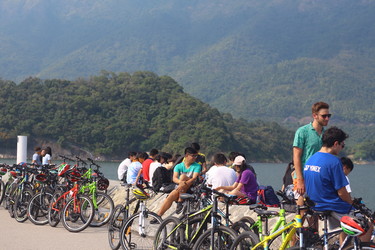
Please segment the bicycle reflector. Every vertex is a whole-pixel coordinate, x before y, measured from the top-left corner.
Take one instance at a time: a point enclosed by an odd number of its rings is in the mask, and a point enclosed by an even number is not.
[[[3,167],[1,168],[0,169],[0,175],[5,175],[7,172],[7,168]]]
[[[368,229],[368,225],[364,217],[357,217],[349,215],[347,216],[343,216],[340,221],[341,227],[345,233],[351,236],[360,236],[364,234],[365,234]]]
[[[70,165],[65,163],[63,163],[59,165],[58,170],[58,176],[62,176],[65,172],[66,174],[66,171],[70,169]]]

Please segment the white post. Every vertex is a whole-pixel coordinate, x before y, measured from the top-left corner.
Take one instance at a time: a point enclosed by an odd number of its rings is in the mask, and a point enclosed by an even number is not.
[[[18,136],[17,145],[17,164],[21,162],[27,162],[27,136]]]

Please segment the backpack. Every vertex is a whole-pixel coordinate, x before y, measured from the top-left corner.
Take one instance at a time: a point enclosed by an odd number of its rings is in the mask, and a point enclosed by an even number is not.
[[[268,207],[280,207],[280,202],[272,187],[273,186],[264,186],[260,185],[258,191],[257,203],[260,204],[264,205]]]
[[[167,185],[172,183],[172,175],[171,171],[170,171],[164,167],[157,167],[153,175],[152,180],[153,189],[156,191],[160,191],[160,188]]]

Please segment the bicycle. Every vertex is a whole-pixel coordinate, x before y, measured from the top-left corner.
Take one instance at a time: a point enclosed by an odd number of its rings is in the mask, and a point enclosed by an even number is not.
[[[125,186],[126,188],[126,192],[125,201],[123,205],[120,204],[116,206],[113,213],[109,223],[108,230],[108,239],[111,249],[115,250],[119,249],[121,245],[120,238],[120,231],[125,221],[129,218],[130,212],[130,206],[134,201],[138,201],[134,209],[133,214],[137,212],[139,208],[140,202],[140,200],[135,197],[134,196],[131,200],[129,197],[130,197],[130,190],[132,186],[131,184],[121,183],[121,186]]]
[[[94,206],[91,199],[87,196],[79,193],[79,186],[77,182],[80,180],[81,176],[77,171],[72,170],[65,173],[72,183],[75,182],[74,186],[63,194],[58,197],[54,199],[49,209],[49,222],[51,226],[56,226],[59,222],[61,217],[63,226],[70,232],[79,232],[83,230],[88,227],[92,220],[94,215]]]
[[[281,197],[280,205],[280,209],[277,211],[270,211],[257,214],[257,220],[255,221],[251,218],[246,216],[242,218],[232,226],[237,229],[238,225],[237,224],[241,222],[247,226],[247,231],[252,230],[259,238],[259,240],[263,240],[264,236],[271,234],[277,231],[281,227],[285,226],[287,224],[286,219],[286,212],[290,212],[291,212],[291,208],[287,211],[286,208],[289,204],[289,208],[293,202],[280,190],[275,193]],[[281,237],[274,238],[269,244],[271,248],[278,248],[281,244],[283,240],[285,240],[286,233],[282,232]],[[254,204],[249,206],[250,211],[251,210],[259,209],[264,210],[269,209],[265,206],[260,204]],[[268,224],[270,218],[278,218],[271,229],[268,228],[269,222]]]
[[[109,221],[112,214],[114,210],[114,204],[112,198],[108,195],[97,190],[106,190],[109,184],[109,182],[102,174],[99,170],[99,166],[92,162],[92,164],[96,166],[98,170],[93,171],[91,167],[81,176],[87,179],[88,183],[84,182],[81,187],[79,192],[83,194],[87,194],[92,200],[94,207],[95,212],[94,217],[89,226],[95,227],[99,227],[105,225]],[[88,190],[88,192],[85,191]]]
[[[230,250],[241,249],[269,249],[270,245],[279,237],[285,232],[285,236],[279,248],[280,249],[286,249],[291,241],[296,232],[299,240],[297,244],[299,246],[295,249],[301,249],[305,248],[304,232],[302,222],[302,218],[299,211],[309,209],[313,205],[309,199],[305,200],[305,205],[301,206],[297,206],[296,214],[293,220],[285,225],[280,227],[275,231],[269,234],[263,235],[263,239],[261,241],[255,233],[251,231],[247,231],[240,234],[235,240]],[[254,209],[255,212],[262,217],[266,218],[271,215],[275,215],[278,213],[275,211],[271,211],[260,209]],[[268,230],[263,230],[266,232]]]
[[[229,224],[229,203],[237,197],[232,197],[214,190],[208,188],[202,187],[203,191],[209,194],[211,194],[213,202],[202,209],[198,211],[189,213],[179,219],[175,217],[169,217],[164,220],[158,229],[154,243],[154,249],[207,249],[211,246],[215,246],[219,249],[226,249],[227,246],[230,246],[237,234],[234,230],[221,224],[221,217],[218,211],[218,200],[220,196],[224,199],[226,206],[226,212],[224,215],[227,225]],[[186,199],[195,199],[195,196],[191,194],[181,194],[179,198]],[[208,230],[208,223],[211,223],[212,227]]]
[[[132,190],[136,199],[140,200],[139,207],[139,211],[134,214],[126,220],[121,228],[120,233],[120,238],[121,246],[125,249],[147,249],[151,246],[152,248],[152,242],[155,237],[158,226],[162,223],[162,219],[156,213],[152,212],[147,209],[146,202],[151,196],[142,188],[136,188]],[[152,193],[153,189],[148,188]]]
[[[29,181],[29,175],[36,172],[35,171],[34,169],[28,168],[26,164],[24,164],[18,167],[21,172],[21,177],[17,180],[19,180],[17,186],[12,195],[13,197],[12,201],[13,205],[12,207],[13,211],[14,218],[19,222],[23,222],[27,220],[28,219],[27,214],[27,210],[29,203],[31,199],[34,195],[33,186]]]
[[[44,225],[48,223],[48,209],[53,199],[53,193],[57,183],[57,174],[55,170],[50,170],[45,167],[39,168],[41,172],[35,176],[35,180],[40,186],[40,191],[32,197],[29,203],[27,213],[29,219],[33,224],[38,225]]]
[[[371,242],[361,242],[358,236],[354,236],[349,234],[348,233],[341,245],[339,243],[336,239],[339,234],[343,232],[342,228],[335,229],[330,231],[328,229],[328,220],[332,211],[314,211],[315,214],[317,214],[324,224],[323,229],[323,234],[315,239],[310,246],[312,249],[321,248],[325,250],[334,249],[375,249],[375,243]],[[361,202],[362,198],[355,198],[352,205],[355,209],[352,214],[360,214],[365,217],[372,221],[375,221],[375,214],[363,204]]]

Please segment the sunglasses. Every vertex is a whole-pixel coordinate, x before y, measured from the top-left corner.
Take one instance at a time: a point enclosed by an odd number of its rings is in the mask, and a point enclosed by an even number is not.
[[[320,116],[324,118],[324,119],[329,118],[333,115],[331,114],[325,114]]]
[[[196,154],[188,154],[194,158],[197,158],[199,156]]]

